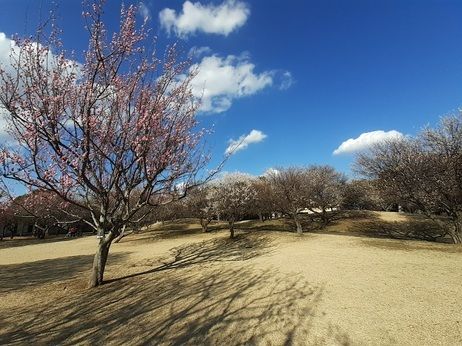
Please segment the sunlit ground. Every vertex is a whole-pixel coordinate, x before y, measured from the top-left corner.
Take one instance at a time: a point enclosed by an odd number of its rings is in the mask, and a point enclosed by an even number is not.
[[[109,282],[97,289],[84,289],[97,240],[92,236],[62,241],[55,239],[45,241],[25,239],[5,240],[0,245],[0,344],[154,344],[229,345],[246,344],[277,345],[451,345],[462,344],[462,248],[456,245],[431,243],[422,241],[385,239],[376,231],[386,224],[407,223],[407,217],[392,212],[361,216],[336,223],[326,229],[298,236],[285,231],[291,225],[281,220],[240,223],[237,240],[229,240],[223,225],[212,225],[212,233],[202,234],[197,224],[177,222],[157,226],[140,234],[128,236],[112,247],[106,277]]]

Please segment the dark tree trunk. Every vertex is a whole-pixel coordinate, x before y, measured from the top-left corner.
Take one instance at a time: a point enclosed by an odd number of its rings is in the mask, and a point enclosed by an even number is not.
[[[234,227],[234,221],[229,221],[230,239],[231,238],[232,240],[235,236]]]
[[[103,284],[103,280],[105,268],[109,252],[110,246],[114,238],[113,234],[110,232],[108,235],[100,239],[99,238],[99,242],[96,254],[95,254],[89,282],[89,288],[95,287],[99,286]]]
[[[201,218],[200,221],[201,226],[204,233],[207,233],[209,231],[208,228],[209,221],[206,219]]]
[[[322,208],[322,212],[321,219],[322,223],[321,228],[323,228],[327,226],[329,222],[329,221],[326,210],[324,209],[326,208]]]

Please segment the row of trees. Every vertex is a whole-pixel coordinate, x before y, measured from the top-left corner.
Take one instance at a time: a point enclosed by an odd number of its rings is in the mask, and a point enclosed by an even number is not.
[[[207,231],[207,226],[213,218],[219,218],[229,222],[230,235],[234,238],[234,223],[245,216],[258,215],[261,221],[277,213],[290,218],[295,222],[297,233],[302,233],[301,213],[308,215],[313,219],[319,219],[322,226],[327,225],[336,212],[340,208],[345,197],[347,182],[345,176],[329,166],[311,166],[304,168],[300,167],[282,168],[275,170],[264,176],[255,178],[244,174],[229,174],[220,179],[192,190],[190,194],[183,203],[183,215],[199,218],[204,231]]]
[[[230,222],[231,237],[233,236],[234,222],[246,215],[259,215],[261,219],[265,216],[277,213],[290,218],[294,221],[298,233],[302,232],[301,216],[306,215],[313,219],[318,219],[323,227],[342,209],[391,210],[400,206],[402,210],[419,213],[426,216],[438,225],[442,236],[449,236],[454,243],[462,243],[462,113],[442,118],[437,128],[427,128],[414,137],[406,137],[382,142],[356,156],[355,171],[364,179],[347,181],[346,177],[329,166],[319,166],[283,168],[273,171],[263,177],[253,178],[243,175],[231,175],[197,190],[187,199],[191,216],[198,217],[202,224],[207,224],[216,214]]]
[[[342,209],[385,209],[387,205],[372,184],[366,180],[347,181],[346,177],[329,166],[300,167],[280,168],[260,177],[239,173],[228,174],[223,177],[195,187],[185,194],[177,190],[176,195],[171,203],[161,203],[162,195],[156,196],[159,200],[156,206],[146,206],[138,213],[145,216],[139,222],[133,221],[124,225],[116,241],[124,237],[127,227],[134,231],[143,224],[182,218],[197,218],[206,233],[212,220],[221,220],[229,222],[231,237],[234,237],[234,223],[245,218],[258,218],[262,221],[278,215],[292,219],[298,233],[302,233],[302,219],[308,219],[319,221],[321,227],[326,226],[338,213]],[[91,223],[91,214],[86,210],[69,203],[52,193],[42,190],[35,190],[30,193],[11,200],[0,201],[0,208],[3,223],[13,224],[18,217],[27,217],[34,221],[34,229],[39,230],[43,236],[52,228],[65,228],[69,225]],[[168,201],[175,192],[163,197]]]
[[[442,230],[446,230],[454,243],[462,243],[462,114],[444,117],[436,128],[427,128],[415,137],[410,137],[388,141],[378,144],[368,151],[358,155],[356,163],[356,170],[361,174],[371,180],[375,189],[392,200],[411,209],[420,211],[439,224]]]

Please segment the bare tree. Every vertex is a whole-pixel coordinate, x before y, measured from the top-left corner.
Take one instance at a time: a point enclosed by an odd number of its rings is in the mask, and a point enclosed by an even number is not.
[[[222,219],[227,220],[229,224],[230,238],[234,238],[234,223],[242,219],[251,209],[255,196],[255,192],[252,185],[252,178],[248,175],[237,173],[229,174],[214,183],[213,190],[213,199],[214,199],[217,212],[221,215]]]
[[[181,182],[184,186],[183,193],[193,184],[199,171],[208,160],[200,146],[204,131],[197,129],[196,115],[198,104],[192,95],[190,83],[196,72],[189,70],[189,62],[178,62],[175,47],[168,49],[162,62],[146,49],[153,46],[144,24],[140,28],[136,22],[137,7],[122,8],[119,31],[109,34],[103,22],[102,1],[98,1],[83,12],[89,36],[89,44],[82,65],[71,59],[62,48],[58,31],[53,30],[49,38],[45,38],[44,27],[39,28],[36,39],[18,40],[11,54],[11,68],[0,68],[0,104],[6,111],[10,134],[20,145],[1,148],[0,153],[0,172],[3,177],[23,183],[31,188],[52,192],[64,200],[88,211],[92,217],[89,225],[97,231],[98,243],[89,284],[93,287],[103,283],[103,276],[111,244],[125,226],[143,218],[140,212],[147,206],[170,202],[179,196],[174,189]],[[164,198],[156,198],[160,193]]]
[[[268,177],[274,196],[274,205],[277,211],[286,215],[293,219],[296,225],[297,233],[302,234],[303,230],[300,219],[300,212],[307,206],[309,197],[307,188],[306,187],[306,170],[302,168],[291,167],[289,168],[279,168],[269,173]]]
[[[255,212],[259,217],[260,221],[263,221],[267,218],[271,217],[272,212],[275,210],[274,205],[274,197],[272,189],[269,181],[267,177],[259,177],[253,180],[253,188],[255,192],[255,198],[253,208]]]
[[[434,218],[435,215],[445,215],[451,222],[451,226],[447,230],[454,243],[462,243],[462,115],[458,115],[443,118],[436,129],[427,128],[415,138],[408,138],[385,142],[377,145],[368,152],[359,155],[356,162],[356,169],[365,176],[375,179],[381,189],[401,202],[411,204],[436,221],[440,222],[441,218]]]
[[[361,179],[347,181],[343,194],[342,209],[357,210],[390,210],[391,206],[396,202],[392,196],[388,196],[381,191],[376,185],[375,180]]]
[[[304,175],[304,191],[306,191],[307,197],[305,207],[314,215],[318,216],[321,220],[323,227],[327,225],[337,212],[341,205],[343,198],[346,181],[345,175],[336,171],[332,166],[318,166],[314,165],[307,168]]]

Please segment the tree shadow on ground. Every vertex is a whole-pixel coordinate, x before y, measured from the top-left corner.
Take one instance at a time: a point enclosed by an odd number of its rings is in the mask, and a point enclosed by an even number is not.
[[[356,220],[371,219],[375,220],[380,219],[379,214],[376,212],[368,210],[340,210],[338,213],[338,217],[341,219]]]
[[[226,237],[209,240],[182,246],[171,249],[169,257],[159,259],[145,260],[134,264],[133,267],[155,267],[144,271],[134,273],[127,276],[106,281],[112,282],[144,275],[156,272],[187,267],[197,265],[204,267],[215,262],[230,262],[245,261],[270,252],[273,248],[273,244],[270,237],[262,234],[248,233],[240,233],[233,239]]]
[[[462,253],[462,247],[458,244],[452,244],[451,243],[449,247],[448,244],[436,243],[423,242],[409,241],[405,241],[394,239],[389,239],[386,241],[383,239],[363,239],[362,243],[367,246],[374,247],[379,249],[388,250],[399,250],[408,252],[415,251],[426,250],[439,252],[444,253]]]
[[[125,277],[88,291],[76,290],[73,295],[58,295],[53,302],[19,307],[3,312],[0,317],[0,344],[26,344],[30,343],[67,345],[76,344],[103,344],[210,345],[240,345],[244,344],[303,345],[333,344],[348,345],[352,343],[346,334],[337,329],[330,329],[323,334],[313,333],[317,315],[317,307],[323,293],[323,287],[315,287],[298,275],[282,274],[275,269],[259,269],[247,264],[244,259],[258,255],[238,241],[233,243],[223,240],[219,242],[215,241],[178,248],[173,251],[173,261],[168,262],[163,268]],[[253,249],[266,246],[263,239],[257,239]]]
[[[280,218],[267,220],[262,222],[258,220],[249,220],[243,221],[238,224],[240,229],[256,231],[275,231],[296,233],[296,225],[292,218],[282,217]],[[358,220],[379,220],[378,215],[372,211],[358,210],[344,210],[337,212],[333,216],[331,213],[331,221],[329,225],[337,224],[343,220],[355,221]],[[321,231],[325,230],[325,227],[320,220],[312,215],[306,214],[299,214],[299,220],[305,233]]]
[[[166,222],[153,228],[149,228],[134,232],[135,238],[127,236],[128,237],[123,238],[122,242],[136,242],[142,239],[147,240],[172,239],[180,238],[188,235],[201,234],[205,234],[197,219],[183,219],[179,220]],[[228,229],[228,224],[223,222],[213,221],[208,225],[208,233],[211,233]]]
[[[235,224],[240,230],[250,231],[259,231],[263,232],[267,231],[271,232],[296,233],[297,228],[295,223],[292,219],[288,218],[278,218],[264,221],[254,220],[246,220]],[[301,217],[300,222],[305,233],[320,228],[319,223],[311,221],[308,217]]]
[[[4,238],[0,243],[0,249],[10,248],[23,246],[32,245],[52,243],[66,241],[70,241],[82,238],[80,237],[71,237],[73,238],[66,237],[63,233],[58,235],[49,235],[44,239],[39,239],[35,237],[31,236],[15,236],[12,240],[8,237]],[[90,236],[90,233],[83,236]]]
[[[296,230],[295,223],[292,223],[291,220],[284,218],[280,218],[276,219],[267,220],[262,222],[258,220],[248,220],[240,222],[236,226],[243,230],[256,231],[260,231],[283,232],[293,232]]]
[[[408,240],[421,240],[440,243],[449,243],[452,241],[446,236],[446,232],[434,221],[422,215],[399,214],[399,220],[386,220],[381,218],[379,214],[365,211],[359,213],[355,211],[353,213],[349,212],[343,213],[342,218],[331,223],[326,228],[313,230],[313,233],[342,235],[353,236],[364,238],[391,239]]]
[[[445,232],[435,223],[433,221],[420,218],[409,218],[404,221],[386,221],[378,219],[367,220],[353,223],[347,229],[348,233],[369,237],[398,239],[403,240],[421,240],[444,243],[450,242],[450,240],[445,237]]]
[[[55,259],[49,259],[25,263],[4,265],[0,265],[0,293],[7,293],[16,290],[21,290],[58,281],[80,277],[90,270],[94,255],[82,255],[80,256],[72,256]],[[109,263],[117,263],[123,259],[125,255],[120,253],[110,254]]]

